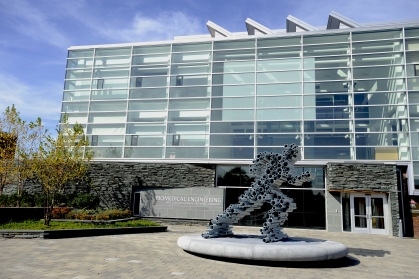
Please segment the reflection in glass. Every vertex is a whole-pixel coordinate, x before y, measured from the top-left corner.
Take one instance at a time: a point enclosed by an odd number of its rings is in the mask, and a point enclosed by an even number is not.
[[[172,63],[185,63],[202,62],[206,62],[210,61],[211,57],[211,56],[210,52],[192,52],[190,53],[180,53],[172,54]]]
[[[143,89],[131,89],[130,92],[130,99],[140,99],[145,98],[143,99],[154,98],[166,98],[167,96],[167,91],[169,91],[165,88],[145,88]]]
[[[121,158],[122,156],[122,147],[91,147],[89,148],[93,153],[93,157],[96,158]]]
[[[405,92],[400,92],[396,93],[372,93],[354,94],[354,105],[366,105],[387,104],[402,104],[406,103],[406,96]],[[409,92],[409,97],[413,94]]]
[[[138,124],[128,123],[127,125],[127,129],[126,133],[129,134],[145,135],[156,134],[162,134],[165,132],[166,126],[165,124]]]
[[[168,117],[168,121],[208,121],[210,113],[209,110],[192,110],[190,111],[170,111]]]
[[[82,50],[72,50],[68,51],[68,58],[79,57],[92,57],[93,55],[93,49],[87,49]]]
[[[169,54],[157,54],[159,55],[154,54],[156,55],[138,56],[134,56],[132,59],[132,65],[144,65],[163,64],[168,64],[170,60],[170,58]]]
[[[234,135],[211,135],[210,140],[211,146],[253,146],[254,144],[254,135],[252,134],[240,134],[236,135],[232,134]]]
[[[211,134],[220,133],[254,133],[254,123],[252,122],[212,122],[211,125]]]
[[[304,147],[304,159],[354,159],[350,147]]]
[[[164,136],[144,136],[132,135],[128,135],[125,140],[125,144],[128,146],[163,146],[164,144]]]
[[[364,53],[385,52],[390,52],[403,51],[403,43],[400,39],[395,41],[385,41],[360,43],[353,43],[352,46],[352,53],[355,54]]]
[[[301,83],[289,83],[285,84],[275,84],[257,85],[257,95],[273,95],[292,94],[301,94],[302,92],[302,88]]]
[[[87,112],[88,108],[88,103],[86,102],[66,102],[64,103],[63,101],[62,108],[61,112]]]
[[[276,107],[300,107],[302,104],[301,96],[273,96],[271,97],[257,97],[257,108]]]
[[[223,62],[213,63],[213,73],[234,72],[253,72],[255,69],[255,65],[254,61],[241,61],[239,62]]]
[[[122,89],[111,89],[109,90],[93,90],[92,93],[91,99],[94,100],[99,100],[118,99],[126,99],[127,97],[127,90]]]
[[[286,120],[298,120],[302,119],[302,111],[301,109],[291,108],[285,108],[283,109],[261,109],[257,110],[256,115],[256,120],[260,121],[261,120],[279,120],[277,119]]]
[[[355,142],[357,146],[408,146],[409,142],[408,133],[375,133],[361,134],[357,133],[355,137]]]
[[[257,70],[260,71],[266,71],[287,70],[296,70],[301,69],[301,59],[282,59],[278,60],[262,60],[257,62]]]
[[[407,117],[407,111],[406,106],[359,106],[361,107],[356,107],[354,108],[354,112],[355,118],[402,118]]]
[[[304,119],[346,119],[351,118],[351,108],[349,107],[321,107],[317,108],[305,108],[304,111]]]
[[[167,133],[170,134],[203,134],[208,133],[209,129],[209,124],[207,123],[170,123],[169,125],[168,123]]]
[[[123,88],[127,88],[128,86],[128,79],[126,78],[120,78],[118,79],[101,79],[93,80],[92,83],[92,89],[106,89]]]
[[[87,128],[87,134],[98,135],[123,135],[124,133],[125,128],[125,124],[89,124]]]
[[[66,73],[66,79],[82,79],[91,78],[91,73],[93,72],[89,69],[78,69],[76,70],[67,70]]]
[[[125,101],[115,101],[109,102],[91,102],[90,105],[90,111],[125,111],[127,107],[127,102]]]
[[[162,122],[166,121],[167,117],[167,112],[165,111],[140,111],[138,112],[129,112],[128,115],[128,122]]]
[[[158,87],[167,86],[168,84],[168,77],[164,76],[158,76],[156,77],[141,77],[131,78],[130,85],[130,87],[138,87],[136,88],[143,87]]]
[[[96,49],[96,56],[108,56],[127,55],[131,55],[131,47],[126,47],[128,48],[103,48],[105,49],[101,48]]]
[[[345,67],[349,67],[350,65],[349,56],[335,56],[331,57],[310,57],[304,58],[304,69],[316,68],[332,68]]]
[[[234,50],[230,51],[218,51],[213,53],[213,61],[223,61],[242,60],[254,60],[255,58],[255,51],[253,50]]]
[[[235,187],[244,186],[251,186],[251,184],[254,180],[254,176],[249,173],[249,166],[233,166],[217,165],[216,168],[217,186],[237,186]]]
[[[63,101],[79,101],[88,100],[90,96],[90,91],[66,91],[68,92],[64,92]]]
[[[345,55],[350,53],[349,50],[349,44],[338,44],[334,45],[324,45],[308,46],[304,46],[303,49],[304,56],[316,56],[337,55]]]
[[[169,67],[167,66],[149,66],[145,67],[132,67],[131,70],[131,76],[151,76],[164,75],[168,75],[169,73]]]
[[[207,99],[191,99],[171,100],[169,102],[169,109],[172,110],[180,110],[201,109],[205,109],[209,108],[210,104],[210,99],[206,98]]]
[[[349,100],[351,99],[351,95],[345,94],[331,94],[323,95],[319,94],[317,95],[305,95],[304,98],[304,106],[316,106],[320,107],[325,106],[346,106],[350,105]]]
[[[384,78],[388,78],[403,77],[404,75],[404,67],[402,66],[394,66],[390,67],[386,66],[381,66],[383,67],[372,67],[354,68],[353,71],[353,78],[356,79],[363,79]]]
[[[395,132],[399,131],[403,132],[407,132],[408,130],[407,120],[405,119],[385,119],[381,120],[369,119],[367,120],[355,120],[355,131],[358,132]]]
[[[90,145],[93,146],[123,146],[124,140],[124,136],[123,136],[102,135],[98,136],[88,136]]]
[[[208,50],[211,50],[212,45],[210,44],[212,43],[189,43],[187,44],[173,44],[173,47],[172,52],[195,51]]]
[[[140,101],[130,101],[129,104],[129,110],[166,110],[167,106],[167,100],[142,100]]]
[[[171,75],[176,75],[191,74],[210,73],[211,68],[210,65],[211,64],[187,64],[183,65],[172,65],[171,68]]]
[[[163,148],[149,147],[145,148],[137,147],[127,147],[125,148],[124,157],[127,158],[163,158],[164,149]]]
[[[254,148],[252,147],[211,147],[210,150],[209,157],[212,159],[253,159],[254,157]]]
[[[211,101],[211,107],[214,108],[220,109],[233,108],[253,108],[254,106],[254,97],[246,98],[213,98]]]
[[[269,72],[257,73],[257,82],[260,83],[267,83],[288,82],[294,82],[301,81],[301,71],[286,71],[282,72]]]
[[[255,86],[253,85],[246,85],[242,86],[213,86],[212,89],[212,96],[228,97],[233,96],[251,96],[255,94]]]
[[[350,69],[344,68],[340,69],[336,69],[318,70],[312,70],[304,71],[304,81],[313,81],[332,80],[346,80],[350,79],[350,75],[349,70]]]
[[[308,83],[309,82],[304,83],[304,94],[325,93],[331,93],[348,92],[350,91],[351,83],[350,81],[344,81],[340,82],[318,82],[312,83],[314,82]]]
[[[77,90],[90,89],[90,80],[67,80],[65,81],[64,90]]]
[[[352,126],[352,121],[340,121],[330,120],[326,120],[324,121],[305,121],[304,124],[304,131],[307,132],[350,132],[353,130]]]
[[[402,37],[402,31],[400,28],[399,30],[385,31],[362,32],[357,33],[357,32],[352,33],[352,39],[353,41],[374,40],[393,39]]]
[[[70,124],[74,124],[79,123],[79,124],[83,123],[87,123],[87,113],[68,113],[70,114],[66,114],[68,123]],[[60,121],[62,124],[63,120],[64,114],[61,114],[61,121]]]
[[[350,37],[349,38],[349,33],[345,33],[347,34],[328,35],[312,36],[304,36],[304,41],[303,41],[305,45],[308,44],[318,44],[333,43],[348,42]]]
[[[89,116],[89,123],[105,123],[103,124],[110,123],[125,123],[126,119],[126,113],[124,112],[113,112],[115,113],[109,112],[105,112],[107,113],[90,113]]]
[[[240,109],[242,110],[212,110],[211,115],[211,120],[214,121],[233,121],[237,120],[252,121],[254,120],[254,110],[244,110]]]
[[[356,156],[357,160],[408,160],[410,157],[409,149],[405,147],[356,147]]]
[[[282,38],[278,38],[270,39],[272,38],[266,39],[259,39],[257,40],[257,44],[258,48],[265,47],[287,46],[294,45],[300,45],[301,41],[301,36],[296,36],[298,37]]]
[[[93,59],[91,58],[82,58],[78,59],[68,59],[67,62],[66,68],[85,68],[89,67],[91,68],[93,63]]]
[[[353,55],[352,60],[353,66],[364,66],[383,65],[402,64],[404,63],[403,54],[404,53],[379,53],[381,54],[361,55]]]
[[[352,135],[348,133],[349,134],[305,134],[304,137],[304,146],[351,146],[352,142]]]
[[[301,47],[299,46],[297,47],[288,47],[272,48],[268,48],[258,49],[257,55],[258,59],[269,59],[284,58],[297,57],[301,57]]]
[[[208,97],[210,94],[210,87],[205,87],[199,86],[201,87],[171,87],[170,90],[170,97],[173,98],[192,97]]]
[[[143,54],[162,53],[166,53],[170,52],[170,45],[159,45],[155,46],[142,46],[134,47],[133,50],[133,54]]]
[[[167,146],[208,146],[208,142],[209,136],[207,135],[202,135],[178,134],[174,134],[172,135],[167,135]]]
[[[288,135],[281,134],[277,135],[273,134],[258,134],[255,136],[256,140],[256,145],[259,146],[283,146],[286,144],[295,144],[299,146],[301,145],[301,138],[302,138],[301,134],[286,134]]]
[[[275,121],[268,121],[266,122],[256,122],[257,128],[257,133],[297,133],[301,132],[301,122],[297,121],[285,121],[281,122]]]
[[[252,40],[245,40],[225,41],[218,41],[214,42],[214,50],[225,49],[230,49],[249,48],[254,48],[255,46],[255,41],[254,39]]]
[[[130,57],[103,57],[99,58],[95,58],[95,64],[94,62],[95,67],[103,67],[122,66],[129,66],[130,62]]]
[[[208,148],[206,147],[167,147],[166,150],[166,158],[172,159],[187,158],[208,158]]]
[[[205,85],[210,84],[211,80],[211,76],[205,75],[187,76],[179,75],[177,76],[173,76],[170,78],[171,80],[170,82],[171,86],[188,86]]]
[[[254,73],[246,73],[242,74],[217,74],[212,76],[213,85],[214,84],[241,84],[254,83],[255,81],[255,77]]]

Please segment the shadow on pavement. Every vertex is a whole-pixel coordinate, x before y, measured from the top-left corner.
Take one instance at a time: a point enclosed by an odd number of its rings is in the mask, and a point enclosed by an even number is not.
[[[373,257],[383,257],[387,254],[388,254],[392,253],[390,251],[382,250],[367,249],[359,248],[349,248],[349,253],[356,255],[362,256]]]
[[[355,266],[361,263],[357,258],[351,256],[347,256],[343,258],[334,260],[323,261],[305,262],[280,262],[262,261],[258,261],[237,259],[218,257],[204,255],[191,252],[185,251],[187,253],[198,257],[216,261],[219,261],[233,263],[247,265],[251,265],[264,266],[275,267],[298,268],[311,268],[315,269],[328,268],[341,268]]]

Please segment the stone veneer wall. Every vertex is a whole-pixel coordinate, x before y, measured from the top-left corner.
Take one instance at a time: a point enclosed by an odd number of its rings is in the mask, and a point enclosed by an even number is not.
[[[399,203],[398,201],[396,165],[372,164],[356,164],[328,163],[326,167],[326,190],[331,191],[352,192],[356,191],[363,192],[389,193],[389,201],[393,236],[398,236]]]
[[[117,162],[93,162],[88,172],[88,177],[90,181],[90,185],[87,183],[73,184],[66,188],[65,193],[71,193],[76,192],[97,194],[100,199],[100,206],[103,208],[120,208],[127,209],[131,207],[131,195],[132,187],[141,188],[178,188],[201,187],[215,187],[215,165],[170,164],[155,164],[139,163]],[[40,185],[28,182],[24,190],[31,194],[43,192]],[[5,194],[16,193],[16,185],[7,185],[4,191]]]

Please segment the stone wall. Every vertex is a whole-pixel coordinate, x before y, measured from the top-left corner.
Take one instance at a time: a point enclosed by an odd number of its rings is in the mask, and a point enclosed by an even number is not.
[[[131,207],[131,193],[134,186],[135,189],[148,188],[177,188],[200,187],[214,187],[215,183],[215,165],[170,164],[154,164],[138,163],[116,162],[93,162],[90,166],[88,174],[89,183],[72,184],[67,187],[65,191],[67,193],[79,192],[80,193],[93,193],[98,195],[100,199],[100,206],[103,208],[121,208],[126,209]],[[32,194],[42,192],[42,188],[37,184],[28,182],[24,190]],[[16,193],[16,185],[8,185],[5,189],[4,194]]]
[[[356,164],[328,163],[326,167],[326,190],[331,191],[352,192],[357,191],[364,192],[389,193],[389,206],[391,217],[393,236],[398,236],[399,203],[398,201],[396,165],[372,164]]]

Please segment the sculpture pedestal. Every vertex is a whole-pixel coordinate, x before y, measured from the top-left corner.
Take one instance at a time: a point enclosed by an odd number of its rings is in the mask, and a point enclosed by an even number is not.
[[[249,235],[235,235],[227,237],[205,239],[198,235],[187,235],[179,238],[177,242],[179,247],[187,251],[210,256],[249,260],[276,261],[320,261],[338,259],[347,256],[348,252],[348,248],[343,244],[336,242],[317,239],[298,237],[292,237],[282,241],[270,243],[263,243],[263,236]]]

